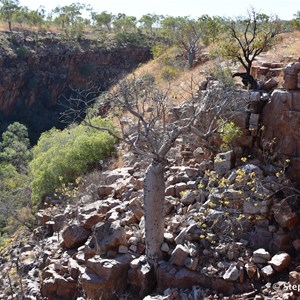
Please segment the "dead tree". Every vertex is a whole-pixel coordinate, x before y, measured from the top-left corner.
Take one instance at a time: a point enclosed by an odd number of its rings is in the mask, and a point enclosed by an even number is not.
[[[231,90],[227,90],[217,87],[213,91],[208,91],[198,97],[193,97],[181,106],[188,106],[191,113],[189,118],[167,122],[167,117],[173,108],[168,97],[169,91],[160,91],[155,84],[143,78],[123,79],[113,91],[103,95],[102,100],[109,102],[112,107],[112,115],[119,123],[119,134],[109,128],[93,127],[91,120],[93,113],[87,115],[82,122],[88,126],[108,132],[115,137],[129,145],[132,151],[138,154],[145,159],[149,159],[150,163],[145,175],[144,184],[145,235],[147,260],[155,267],[163,254],[160,249],[164,239],[164,223],[163,206],[165,195],[165,183],[164,178],[165,168],[168,163],[167,155],[177,138],[183,134],[195,134],[207,145],[212,134],[229,119],[240,104]],[[77,103],[82,99],[78,99],[76,104],[70,103],[70,110],[69,115],[78,115],[81,113],[76,111],[76,107],[83,107]]]

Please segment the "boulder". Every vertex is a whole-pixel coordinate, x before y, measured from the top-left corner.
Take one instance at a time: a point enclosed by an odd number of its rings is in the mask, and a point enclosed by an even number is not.
[[[273,266],[268,265],[266,266],[261,269],[261,273],[265,278],[266,279],[267,279],[275,274],[275,272],[273,268],[271,267]]]
[[[102,185],[97,188],[97,193],[100,198],[109,196],[110,195],[114,192],[114,188],[112,186],[106,185]]]
[[[43,280],[41,286],[41,293],[43,297],[46,297],[46,299],[72,299],[77,293],[77,283],[74,279],[70,277],[66,277],[66,278],[60,275],[53,270],[51,272],[51,277],[49,277]]]
[[[124,227],[120,226],[119,222],[107,223],[109,222],[100,222],[94,226],[93,232],[93,236],[89,244],[90,247],[95,249],[101,253],[105,253],[109,250],[114,250],[116,251],[120,245],[126,245],[126,233]]]
[[[283,85],[285,89],[290,90],[294,90],[298,88],[298,74],[300,71],[300,62],[295,62],[287,65],[284,69],[284,83]]]
[[[192,191],[188,191],[182,196],[181,200],[182,204],[187,205],[187,206],[191,204],[194,204],[196,201],[198,197],[196,193]]]
[[[300,173],[299,159],[300,147],[298,132],[300,119],[300,91],[298,90],[287,91],[281,90],[274,90],[270,97],[270,101],[267,102],[262,111],[261,122],[264,126],[264,129],[262,133],[261,143],[265,153],[269,153],[270,159],[274,155],[283,161],[288,158],[291,160],[290,164],[285,173],[293,180],[299,183]]]
[[[272,77],[273,78],[268,79],[267,81],[263,83],[262,89],[266,90],[267,91],[271,91],[277,87],[278,83],[278,81],[276,79]]]
[[[163,262],[165,263],[160,264],[157,271],[159,280],[157,283],[158,285],[158,291],[163,292],[167,287],[186,288],[190,288],[197,285],[207,287],[209,286],[209,280],[204,274],[196,272],[190,271],[185,268],[180,268],[178,269],[168,262]]]
[[[65,246],[70,249],[72,248],[76,248],[84,244],[87,240],[91,233],[91,230],[87,229],[80,225],[74,224],[67,226],[63,231],[62,234],[63,241]]]
[[[100,214],[93,214],[88,216],[87,216],[86,220],[85,220],[83,225],[85,229],[90,229],[95,225],[100,222],[103,221],[103,220],[105,216]]]
[[[289,274],[289,281],[290,287],[294,287],[293,292],[293,294],[299,296],[300,294],[300,272],[295,271],[291,271]]]
[[[266,249],[261,248],[256,250],[253,253],[252,260],[254,263],[261,264],[267,263],[267,261],[269,261],[271,257],[270,253],[265,250]]]
[[[175,184],[175,195],[178,197],[182,191],[183,192],[186,191],[188,189],[187,184],[182,182],[183,183],[179,183]]]
[[[88,299],[92,299],[111,300],[119,299],[118,295],[119,295],[125,292],[127,285],[127,273],[130,267],[130,261],[134,258],[130,255],[126,254],[114,259],[104,259],[98,256],[96,256],[86,261],[86,271],[82,274],[81,278],[82,282],[82,287],[86,294]]]
[[[193,258],[192,257],[188,257],[185,259],[185,263],[184,264],[186,268],[192,271],[196,271],[198,265],[199,259],[197,257]]]
[[[240,274],[240,272],[236,266],[235,264],[231,264],[223,276],[223,279],[226,280],[231,281],[235,281],[239,278]]]
[[[227,151],[229,152],[220,153],[216,155],[214,162],[214,168],[218,175],[223,176],[223,175],[234,167],[235,160],[233,151]]]
[[[285,253],[281,253],[273,256],[272,258],[268,263],[273,267],[275,271],[279,272],[283,271],[288,268],[291,262],[291,257],[289,254]]]
[[[288,202],[289,201],[285,199],[281,201],[280,202],[273,205],[272,210],[274,214],[275,219],[281,227],[286,228],[290,230],[294,229],[298,224],[299,223],[299,219],[298,215],[294,212],[292,210]]]
[[[175,249],[173,251],[171,255],[170,262],[175,265],[179,267],[180,267],[184,266],[185,260],[189,254],[189,251],[185,246],[181,245],[177,245]]]

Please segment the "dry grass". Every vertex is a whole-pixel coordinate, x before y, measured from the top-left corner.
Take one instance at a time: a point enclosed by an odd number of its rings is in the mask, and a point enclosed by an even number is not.
[[[183,102],[191,96],[191,93],[195,93],[197,91],[199,82],[203,80],[209,71],[218,65],[225,62],[218,58],[199,65],[192,69],[184,69],[180,70],[178,75],[171,83],[171,90],[170,97],[172,100],[173,104],[178,104]],[[300,57],[300,31],[294,31],[296,32],[284,33],[279,36],[279,41],[272,49],[267,52],[263,53],[259,56],[254,64],[260,64],[263,62],[280,62],[286,64],[290,62],[297,61]],[[163,80],[160,76],[163,66],[159,59],[150,62],[139,67],[135,72],[136,77],[142,76],[150,74],[155,77],[156,81],[160,88],[167,89],[169,83]],[[240,65],[229,64],[228,66],[234,70],[234,72],[242,72],[244,68]],[[204,49],[203,52],[209,52],[209,49]],[[191,79],[193,82],[193,87],[191,87]]]
[[[163,69],[163,65],[159,59],[151,61],[150,62],[141,66],[135,71],[134,75],[139,77],[151,74],[155,79],[158,85],[162,90],[166,90],[170,89],[169,97],[175,105],[183,102],[191,97],[191,95],[197,92],[199,82],[205,78],[204,71],[207,67],[207,63],[201,66],[199,65],[192,69],[178,69],[178,74],[173,80],[169,82],[161,78],[161,74]]]
[[[139,77],[147,75],[151,75],[155,78],[156,82],[161,89],[166,90],[170,87],[170,92],[169,97],[171,105],[177,105],[191,98],[191,95],[196,93],[199,88],[199,84],[212,69],[223,64],[232,69],[233,72],[240,72],[244,71],[242,66],[239,64],[235,64],[222,61],[220,58],[215,58],[197,66],[191,69],[187,68],[183,69],[179,69],[179,72],[176,78],[170,83],[161,78],[161,74],[163,67],[161,59],[154,60],[142,65],[134,71],[134,76]],[[281,62],[285,64],[299,59],[300,51],[300,31],[281,34],[279,37],[279,42],[269,51],[260,55],[255,63],[256,64],[260,64],[263,62]],[[116,161],[116,165],[122,166],[122,162]],[[174,49],[172,54],[175,58],[178,53],[174,53]],[[209,49],[204,49],[205,52],[209,52]],[[241,81],[236,78],[237,83]]]
[[[12,23],[12,30],[15,31],[21,31],[40,32],[46,32],[48,31],[54,33],[63,33],[63,31],[61,27],[55,24],[44,24],[39,26],[35,26],[31,25],[25,23],[21,25],[17,23],[13,22]],[[0,20],[0,32],[3,31],[7,31],[9,30],[7,22],[1,22]],[[88,28],[88,34],[89,34],[94,32],[94,29]]]
[[[296,31],[292,32],[284,33],[278,36],[279,41],[273,48],[266,52],[261,54],[258,58],[258,63],[265,62],[280,62],[286,64],[290,62],[298,60],[300,57],[300,31]]]

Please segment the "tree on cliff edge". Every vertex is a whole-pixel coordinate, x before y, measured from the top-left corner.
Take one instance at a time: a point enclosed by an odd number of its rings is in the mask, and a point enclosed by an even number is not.
[[[251,89],[258,89],[258,84],[251,74],[251,68],[254,60],[263,52],[269,49],[273,45],[275,41],[274,37],[279,33],[279,21],[264,14],[257,14],[253,8],[246,18],[238,18],[229,22],[228,27],[228,36],[221,42],[220,51],[223,57],[231,59],[236,59],[241,63],[245,70],[245,73],[235,73],[232,77],[238,76],[242,78],[243,83]]]
[[[165,195],[165,182],[164,178],[165,168],[168,163],[167,156],[169,151],[178,137],[183,134],[194,134],[202,140],[204,145],[208,145],[208,139],[217,129],[220,125],[220,120],[226,122],[240,104],[233,96],[232,91],[223,89],[219,87],[196,98],[192,98],[182,106],[189,109],[191,117],[175,121],[167,122],[167,117],[172,111],[172,105],[168,98],[168,91],[162,91],[150,80],[146,78],[123,79],[112,92],[104,94],[102,103],[107,103],[112,108],[113,116],[119,123],[119,134],[112,132],[109,128],[93,126],[90,121],[89,114],[82,122],[88,126],[109,132],[115,137],[129,145],[131,150],[143,159],[148,159],[150,163],[145,175],[144,184],[145,237],[147,259],[152,265],[156,266],[162,255],[161,248],[164,238],[164,222],[163,207]],[[81,98],[69,100],[69,109],[64,116],[74,121],[81,113],[84,100],[81,94]]]
[[[19,5],[19,0],[0,0],[1,7],[0,8],[0,15],[1,19],[8,22],[9,31],[12,31],[12,18],[14,13],[20,8]]]

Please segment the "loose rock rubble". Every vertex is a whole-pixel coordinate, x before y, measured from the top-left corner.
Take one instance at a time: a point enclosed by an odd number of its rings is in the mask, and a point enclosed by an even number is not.
[[[299,251],[300,247],[298,194],[290,180],[285,175],[287,167],[285,159],[282,164],[272,165],[268,162],[261,162],[251,157],[241,157],[237,149],[216,155],[214,161],[209,160],[200,145],[183,137],[169,157],[170,164],[166,167],[165,176],[166,187],[164,208],[165,218],[164,242],[161,246],[163,258],[157,267],[157,276],[145,257],[144,216],[143,205],[143,176],[148,163],[128,154],[124,156],[126,167],[96,172],[96,181],[83,183],[77,200],[61,208],[46,207],[37,214],[38,225],[30,243],[21,243],[1,254],[1,272],[0,281],[2,288],[0,299],[14,299],[23,292],[25,299],[95,299],[109,300],[126,298],[134,299],[297,299],[299,292],[295,287],[300,284]],[[262,96],[247,91],[250,106],[254,107],[253,101],[262,101]],[[244,122],[256,130],[257,116],[250,116],[250,123]],[[255,135],[249,135],[253,141]],[[11,273],[14,268],[17,274]]]

